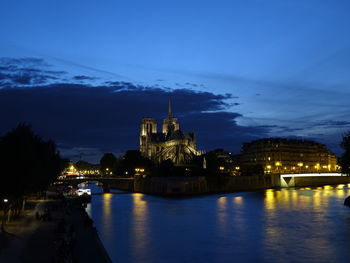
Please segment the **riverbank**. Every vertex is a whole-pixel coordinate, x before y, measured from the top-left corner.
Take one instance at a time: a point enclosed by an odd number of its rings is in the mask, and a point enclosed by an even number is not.
[[[244,191],[250,191],[275,188],[276,189],[287,187],[299,187],[320,186],[327,185],[346,184],[350,183],[350,177],[346,176],[330,176],[319,174],[312,174],[303,176],[297,175],[282,175],[246,176],[220,176],[176,177],[163,177],[137,178],[125,180],[116,180],[103,184],[104,191],[108,192],[111,189],[115,189],[154,195],[167,196],[193,196],[207,194],[224,193]]]
[[[21,218],[6,224],[5,231],[0,233],[0,262],[16,263],[21,262],[27,263],[54,262],[106,262],[110,263],[111,261],[100,240],[91,220],[86,213],[80,201],[76,200],[65,200],[61,201],[55,200],[32,200],[28,202],[30,208],[25,210]]]

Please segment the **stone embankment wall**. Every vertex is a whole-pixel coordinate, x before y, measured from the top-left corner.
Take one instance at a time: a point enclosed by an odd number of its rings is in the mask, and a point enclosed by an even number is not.
[[[246,191],[281,187],[281,180],[280,175],[266,175],[264,176],[238,176],[230,177],[226,176],[192,177],[156,177],[145,179],[141,178],[116,180],[105,185],[104,186],[105,190],[112,189],[118,189],[133,192],[137,192],[149,194],[169,196],[174,195],[193,195],[225,192]],[[293,177],[293,181],[288,185],[291,187],[297,187],[342,184],[350,183],[350,177],[342,176],[322,176],[318,177]]]
[[[121,181],[110,183],[109,186],[112,189],[117,189],[148,194],[165,195],[193,195],[220,192],[228,192],[250,190],[280,187],[280,177],[276,175],[270,175],[266,176],[257,176],[227,177],[228,176],[209,177],[155,177],[147,179],[140,178],[134,179],[132,184],[130,181],[126,182]]]
[[[135,179],[134,184],[134,191],[143,193],[161,195],[189,195],[202,194],[207,192],[207,182],[205,177],[154,177],[149,179]]]
[[[208,192],[227,192],[240,191],[251,190],[271,188],[277,188],[281,186],[280,179],[280,175],[267,175],[265,176],[245,176],[223,177],[207,177]]]
[[[134,179],[120,178],[122,179],[116,179],[104,182],[103,185],[104,192],[109,192],[111,188],[112,189],[116,189],[133,192],[134,190]]]

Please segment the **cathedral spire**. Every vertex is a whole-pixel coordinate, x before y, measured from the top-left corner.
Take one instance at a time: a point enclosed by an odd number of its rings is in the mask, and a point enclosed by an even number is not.
[[[168,118],[172,118],[173,117],[172,112],[171,100],[169,97],[168,110]]]

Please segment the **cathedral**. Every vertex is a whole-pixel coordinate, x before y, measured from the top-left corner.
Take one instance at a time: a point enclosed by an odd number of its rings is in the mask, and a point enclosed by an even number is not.
[[[157,132],[157,121],[153,118],[143,118],[141,122],[140,131],[140,151],[142,155],[158,163],[170,159],[174,164],[179,166],[188,164],[194,156],[199,155],[196,149],[196,142],[194,133],[183,133],[180,129],[178,119],[173,117],[172,112],[171,102],[169,99],[168,116],[163,121],[162,132]]]

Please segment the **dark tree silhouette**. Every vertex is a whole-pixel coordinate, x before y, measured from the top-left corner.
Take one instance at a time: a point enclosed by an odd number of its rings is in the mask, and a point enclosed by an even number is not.
[[[350,132],[349,132],[345,134],[344,134],[340,145],[344,150],[344,152],[339,160],[339,164],[341,167],[341,171],[342,173],[347,175],[350,176]]]
[[[51,141],[43,141],[38,135],[34,134],[30,126],[21,124],[16,128],[0,138],[0,190],[0,200],[8,199],[8,204],[15,213],[19,213],[23,198],[29,194],[44,190],[53,182],[56,180],[61,170],[61,160],[59,154],[56,150],[55,144]]]
[[[45,189],[48,185],[56,180],[61,170],[61,160],[59,154],[53,141],[43,141],[38,135],[34,134],[30,126],[21,124],[17,128],[10,132],[0,139],[0,176],[1,180],[0,189],[0,195],[8,197],[21,197],[21,196]]]
[[[80,160],[76,162],[75,167],[76,167],[78,171],[84,170],[88,170],[92,169],[92,164],[89,163],[85,161],[81,160]]]
[[[109,173],[114,171],[117,161],[117,159],[113,153],[105,153],[101,159],[100,162],[100,167],[102,174],[109,174]]]
[[[224,153],[223,149],[215,149],[217,150],[210,151],[203,155],[205,156],[207,169],[206,170],[208,176],[225,175],[229,175],[225,172],[220,171],[219,167],[225,167],[225,169],[229,167],[231,165],[230,164],[225,158],[221,157],[220,158],[221,153]]]
[[[66,158],[61,158],[60,164],[60,168],[62,172],[63,171],[68,168],[71,162],[70,159]]]
[[[142,156],[141,152],[138,150],[128,150],[121,160],[118,163],[117,170],[120,175],[125,176],[123,175],[133,176],[135,173],[135,168],[141,168],[145,169],[144,174],[148,174],[151,168],[154,164],[151,160],[147,158]]]

